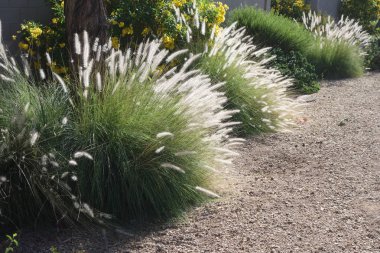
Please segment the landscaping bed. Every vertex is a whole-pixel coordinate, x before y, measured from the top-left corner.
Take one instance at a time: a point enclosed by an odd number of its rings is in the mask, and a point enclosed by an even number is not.
[[[380,222],[379,218],[380,208],[380,160],[380,116],[378,112],[380,108],[380,73],[370,73],[361,78],[338,81],[324,82],[319,93],[303,99],[307,104],[307,111],[299,120],[299,127],[291,133],[275,134],[255,137],[249,140],[241,150],[242,155],[235,169],[224,174],[226,179],[220,181],[219,188],[223,198],[195,209],[175,223],[140,225],[132,225],[124,233],[106,232],[99,231],[92,235],[87,232],[63,229],[58,231],[27,231],[21,237],[23,252],[48,252],[52,246],[57,247],[60,252],[130,252],[326,252],[380,252]]]

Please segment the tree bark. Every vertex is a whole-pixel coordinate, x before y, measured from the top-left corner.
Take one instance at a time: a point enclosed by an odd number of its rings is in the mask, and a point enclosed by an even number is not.
[[[74,45],[74,33],[82,34],[82,32],[86,30],[88,32],[89,38],[91,44],[95,38],[99,38],[99,43],[102,44],[106,43],[108,36],[108,30],[109,26],[107,21],[107,17],[106,10],[104,5],[103,0],[65,0],[64,4],[64,8],[66,25],[67,41],[69,46],[71,57],[75,60],[74,54],[75,50]]]

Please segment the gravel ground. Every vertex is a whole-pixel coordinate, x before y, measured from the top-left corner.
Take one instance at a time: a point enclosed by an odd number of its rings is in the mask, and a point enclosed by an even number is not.
[[[380,73],[373,73],[359,79],[325,82],[320,92],[308,99],[304,116],[299,120],[300,127],[291,133],[276,134],[252,138],[242,149],[242,155],[237,164],[236,170],[225,175],[228,180],[221,181],[220,188],[223,198],[194,209],[185,218],[174,224],[149,226],[133,231],[131,235],[112,234],[87,236],[83,231],[66,231],[58,233],[46,232],[36,234],[26,233],[22,252],[44,252],[53,245],[57,246],[61,252],[100,252],[351,252],[366,253],[380,252]]]

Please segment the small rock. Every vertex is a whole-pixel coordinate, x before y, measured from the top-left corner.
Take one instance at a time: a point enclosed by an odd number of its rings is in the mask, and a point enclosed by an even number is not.
[[[302,96],[298,96],[296,100],[297,101],[305,103],[308,103],[316,101],[316,99],[314,95],[300,95]]]
[[[349,121],[348,118],[347,118],[343,119],[343,120],[339,122],[338,126],[345,126],[348,122]]]

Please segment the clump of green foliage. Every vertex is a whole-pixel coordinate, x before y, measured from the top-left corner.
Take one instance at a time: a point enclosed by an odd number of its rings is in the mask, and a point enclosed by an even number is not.
[[[271,10],[275,13],[279,15],[282,15],[301,22],[303,13],[306,12],[310,11],[310,6],[309,4],[305,4],[305,0],[274,0],[272,1],[271,2]]]
[[[247,30],[254,38],[256,44],[263,46],[268,46],[281,49],[287,53],[291,51],[300,52],[310,63],[314,65],[317,73],[321,77],[333,78],[342,77],[356,77],[362,74],[364,69],[362,56],[357,48],[344,42],[331,41],[323,38],[315,38],[312,34],[299,24],[291,20],[284,17],[269,13],[250,7],[235,9],[230,16],[230,22],[237,22],[241,26],[245,26]]]
[[[19,246],[19,242],[17,238],[17,233],[13,233],[12,235],[6,235],[7,240],[8,244],[5,249],[4,253],[8,253],[15,252],[15,251]]]
[[[341,0],[341,13],[346,16],[350,17],[350,18],[358,20],[361,25],[369,32],[372,34],[379,33],[380,31],[377,25],[379,21],[380,17],[380,0]]]
[[[287,53],[278,48],[274,48],[271,53],[277,57],[270,64],[280,71],[284,75],[293,78],[294,82],[294,86],[293,87],[302,92],[308,94],[318,92],[320,88],[319,84],[318,79],[314,65],[310,64],[306,58],[299,52],[291,51]]]
[[[370,69],[373,70],[379,70],[380,68],[380,37],[379,35],[377,36],[373,36],[373,38],[368,48],[367,49],[367,54],[365,58],[365,66]]]
[[[40,217],[53,217],[52,209],[56,210],[56,216],[71,213],[70,209],[73,208],[71,187],[75,188],[76,182],[72,181],[69,176],[65,178],[61,177],[62,173],[69,170],[68,161],[69,157],[67,153],[62,151],[62,145],[64,145],[64,135],[66,128],[61,122],[66,116],[69,110],[69,105],[67,99],[59,89],[50,87],[44,88],[38,88],[23,78],[17,78],[13,84],[0,82],[0,125],[2,141],[0,147],[0,200],[1,219],[17,225],[35,222]]]
[[[210,157],[207,144],[203,144],[201,132],[195,131],[186,131],[190,119],[184,115],[176,114],[177,104],[175,100],[158,98],[152,91],[152,86],[134,83],[133,88],[121,87],[116,94],[112,94],[113,86],[99,94],[93,94],[88,101],[84,101],[77,116],[74,120],[74,126],[70,143],[73,149],[89,148],[96,159],[79,164],[78,173],[81,184],[82,197],[98,209],[111,214],[118,219],[126,221],[133,219],[150,218],[168,218],[179,214],[190,206],[204,200],[205,196],[195,189],[196,186],[208,187],[210,180],[210,175],[203,165]],[[163,137],[156,137],[160,132],[169,134]],[[180,156],[179,153],[188,151],[187,155]]]
[[[252,7],[245,7],[236,9],[230,12],[229,19],[229,23],[238,22],[238,26],[244,26],[249,34],[253,37],[254,41],[257,45],[265,47],[268,46],[275,48],[280,48],[286,52],[292,51],[296,51],[306,55],[313,44],[315,39],[312,34],[292,20],[285,17],[262,11]]]

